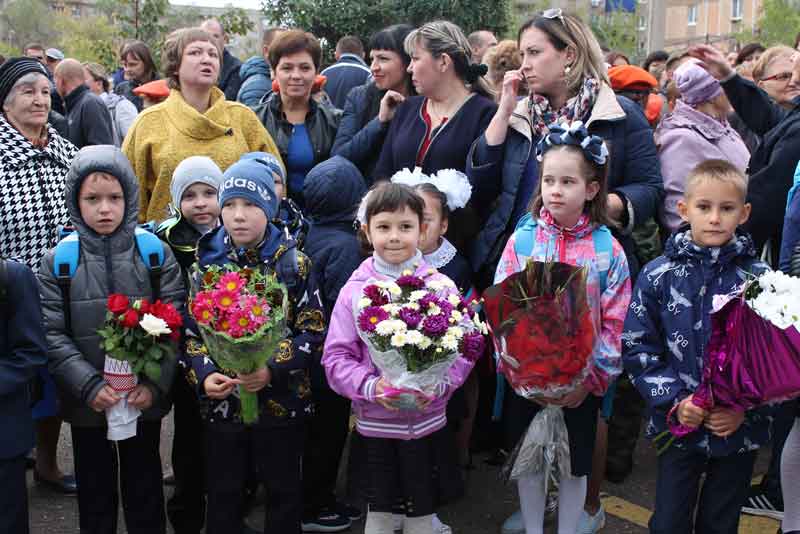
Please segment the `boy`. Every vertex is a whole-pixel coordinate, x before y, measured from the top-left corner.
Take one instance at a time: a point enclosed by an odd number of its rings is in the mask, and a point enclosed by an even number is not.
[[[135,236],[139,202],[138,182],[128,161],[120,149],[107,144],[82,148],[72,163],[66,181],[66,201],[71,224],[77,231],[80,249],[74,274],[68,279],[69,287],[64,289],[54,272],[57,248],[52,250],[44,257],[38,274],[48,345],[49,368],[58,389],[62,412],[71,426],[78,491],[80,531],[86,534],[105,534],[116,531],[120,480],[127,531],[132,534],[159,534],[165,532],[161,464],[159,449],[161,419],[169,412],[168,392],[174,375],[175,359],[166,357],[162,364],[161,380],[157,383],[143,379],[128,396],[128,404],[141,410],[135,436],[113,444],[108,438],[105,411],[121,399],[103,379],[105,356],[97,331],[105,322],[108,295],[118,292],[132,299],[143,298],[153,299],[153,293],[159,292],[161,300],[182,309],[184,294],[179,266],[168,247],[162,244],[164,257],[158,289],[151,282],[151,271],[141,258]],[[65,313],[64,302],[70,309]]]
[[[174,439],[171,454],[175,488],[173,495],[167,502],[167,515],[177,534],[199,534],[203,526],[205,517],[203,433],[203,424],[200,416],[197,396],[193,388],[187,381],[184,373],[180,372],[175,375],[171,392],[175,407],[174,420]],[[188,273],[196,260],[197,244],[200,237],[218,225],[219,219],[218,189],[222,181],[222,172],[213,160],[204,156],[192,156],[182,161],[174,171],[171,186],[172,206],[174,216],[164,221],[158,228],[157,235],[170,246],[181,268],[186,284],[185,291],[190,292]]]
[[[36,369],[46,363],[47,347],[42,322],[38,288],[35,277],[30,268],[18,262],[0,259],[0,319],[3,323],[0,332],[0,406],[0,459],[0,516],[0,532],[8,534],[28,534],[29,528],[26,477],[26,455],[33,445],[33,421],[31,413],[29,383],[36,373]]]
[[[312,361],[318,362],[325,331],[325,323],[316,283],[307,257],[295,249],[294,241],[270,222],[277,216],[278,204],[269,163],[261,157],[246,154],[225,172],[219,196],[223,225],[202,237],[198,246],[198,260],[201,271],[211,265],[235,264],[277,273],[279,281],[286,285],[289,293],[289,337],[281,343],[276,353],[266,366],[249,375],[230,373],[219,367],[198,338],[188,340],[186,354],[190,367],[189,376],[204,397],[201,410],[206,421],[207,481],[207,534],[226,534],[241,528],[242,495],[248,473],[255,472],[267,489],[265,533],[279,534],[298,533],[300,529],[302,501],[301,486],[301,464],[306,418],[312,414],[308,370]],[[239,400],[235,390],[237,386],[258,394],[260,415],[257,425],[245,426],[241,421]],[[247,450],[252,451],[253,462],[249,461]]]
[[[690,400],[702,377],[706,346],[710,337],[712,301],[715,295],[727,295],[740,287],[747,273],[758,275],[769,268],[757,259],[751,237],[736,228],[748,220],[750,205],[745,202],[747,180],[731,163],[720,160],[708,160],[698,165],[687,177],[684,198],[678,202],[678,211],[685,223],[666,241],[665,254],[647,265],[639,276],[626,320],[623,348],[623,365],[648,406],[649,418],[646,433],[651,439],[667,430],[667,419],[672,418],[697,430],[676,441],[659,456],[655,511],[649,525],[651,534],[698,533],[737,534],[740,510],[747,496],[757,448],[768,441],[770,433],[770,408],[743,413],[720,407],[707,412],[693,405]],[[707,474],[698,501],[701,474]]]

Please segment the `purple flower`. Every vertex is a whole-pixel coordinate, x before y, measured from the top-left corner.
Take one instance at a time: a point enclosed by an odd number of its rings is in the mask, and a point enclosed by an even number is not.
[[[424,280],[416,276],[412,276],[406,275],[407,276],[402,276],[397,279],[396,283],[402,288],[420,289],[424,287]]]
[[[365,332],[370,333],[374,332],[377,326],[377,324],[389,318],[389,314],[381,308],[376,306],[371,306],[363,309],[358,318],[358,324],[360,329]]]
[[[366,286],[363,291],[364,295],[371,300],[373,306],[380,306],[388,303],[390,301],[388,299],[377,285],[371,284],[373,285]]]
[[[409,308],[402,308],[399,313],[399,318],[407,325],[409,329],[416,329],[422,320],[422,316],[420,312],[416,310]]]
[[[438,299],[433,293],[429,293],[422,297],[418,302],[422,311],[427,310],[431,303],[438,305],[440,299]]]
[[[448,330],[448,322],[444,315],[441,314],[427,317],[423,320],[423,329],[426,335],[435,336],[443,335]]]
[[[483,335],[478,332],[471,332],[464,335],[462,340],[463,346],[463,356],[469,360],[476,361],[483,353],[485,345],[485,340]]]

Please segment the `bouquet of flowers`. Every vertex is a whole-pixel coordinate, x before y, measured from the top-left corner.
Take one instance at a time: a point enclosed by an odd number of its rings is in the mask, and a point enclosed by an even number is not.
[[[717,405],[744,411],[766,404],[790,399],[800,395],[800,283],[800,279],[773,270],[745,283],[741,290],[731,295],[718,295],[713,298],[712,333],[708,346],[706,363],[701,382],[693,396],[692,403],[706,410]],[[679,423],[672,413],[669,418],[670,432],[677,437],[685,436],[694,430]]]
[[[484,309],[494,337],[496,351],[499,356],[498,367],[518,395],[528,399],[560,397],[572,391],[585,380],[591,367],[596,335],[595,325],[587,301],[587,268],[554,262],[528,261],[524,270],[514,274],[484,292]],[[505,479],[517,479],[529,473],[544,473],[547,481],[554,464],[562,476],[569,476],[570,462],[566,428],[561,407],[548,405],[535,416],[529,428],[512,453],[504,468]]]
[[[98,331],[105,352],[104,379],[122,399],[106,411],[109,439],[116,440],[126,439],[136,434],[136,421],[141,412],[127,403],[127,396],[138,384],[138,375],[143,376],[154,382],[161,381],[161,365],[164,358],[174,357],[177,342],[180,338],[180,328],[183,324],[182,317],[175,307],[157,300],[151,304],[146,298],[130,301],[125,295],[113,294],[108,297],[106,320],[104,327]]]
[[[427,279],[415,275],[409,270],[395,281],[376,281],[366,285],[354,309],[359,335],[369,349],[373,361],[384,377],[393,387],[389,394],[400,397],[403,407],[411,408],[416,405],[414,397],[419,394],[425,397],[433,397],[440,386],[445,383],[448,371],[460,354],[475,361],[482,354],[485,342],[486,326],[457,293],[454,283],[447,278]]]
[[[205,271],[197,273],[193,280],[193,293],[190,304],[190,312],[199,325],[200,333],[212,358],[221,368],[243,374],[253,373],[266,364],[274,354],[279,342],[287,337],[288,294],[286,288],[278,282],[275,274],[266,274],[256,269],[242,268],[230,264],[223,267],[214,265],[208,267]],[[258,395],[239,388],[239,394],[243,422],[250,425],[258,420]]]

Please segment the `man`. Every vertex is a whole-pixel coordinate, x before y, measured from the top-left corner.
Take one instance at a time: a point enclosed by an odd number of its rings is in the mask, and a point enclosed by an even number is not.
[[[364,47],[359,38],[351,35],[346,35],[337,42],[335,53],[336,63],[323,70],[321,74],[326,77],[327,81],[324,88],[336,108],[343,109],[348,94],[351,88],[365,84],[371,75],[371,71],[364,61]]]
[[[270,92],[272,84],[271,69],[269,62],[269,52],[271,44],[283,29],[277,27],[272,27],[265,30],[262,36],[262,55],[249,58],[240,69],[241,86],[236,100],[252,108],[258,105],[264,95]]]
[[[239,74],[242,63],[239,59],[232,55],[225,47],[228,40],[227,36],[221,23],[216,19],[211,18],[202,23],[201,28],[209,34],[222,53],[218,86],[225,94],[227,100],[235,101],[239,91],[241,83]]]
[[[54,76],[56,88],[63,99],[66,107],[67,129],[67,138],[79,149],[89,145],[108,144],[114,144],[111,115],[103,101],[100,97],[92,93],[85,84],[83,65],[75,59],[65,59],[56,67]]]
[[[44,65],[46,65],[45,58],[45,48],[41,44],[37,43],[30,43],[24,47],[24,55],[30,58],[35,59]]]
[[[65,114],[63,100],[57,92],[53,80],[52,70],[48,68],[48,76],[51,82],[51,111],[58,115],[50,121],[63,137],[66,132],[60,128],[61,122],[58,120]],[[35,59],[47,68],[46,53],[45,49],[40,43],[30,43],[24,47],[24,56]]]
[[[65,57],[63,52],[58,49],[54,48],[48,48],[45,52],[45,64],[51,74],[54,74],[55,70],[60,63]]]
[[[484,30],[480,30],[469,34],[468,39],[472,52],[472,58],[475,63],[482,63],[484,56],[488,49],[496,46],[498,42],[496,37],[492,32]]]

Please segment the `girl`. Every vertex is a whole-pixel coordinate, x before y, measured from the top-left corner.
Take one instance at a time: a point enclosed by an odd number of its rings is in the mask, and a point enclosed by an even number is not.
[[[524,269],[528,259],[585,265],[589,268],[588,295],[598,334],[591,369],[585,381],[572,392],[560,398],[538,398],[531,402],[515,394],[506,395],[503,415],[510,446],[516,444],[541,406],[551,404],[563,407],[569,438],[572,476],[559,481],[558,534],[575,534],[583,508],[587,489],[587,477],[591,471],[598,410],[609,383],[620,373],[621,334],[630,296],[630,285],[628,265],[620,245],[602,226],[608,222],[606,188],[608,152],[602,140],[596,136],[590,136],[580,121],[575,121],[568,131],[554,124],[538,146],[538,156],[542,158],[539,178],[530,212],[531,223],[520,224],[506,245],[495,276],[495,284]],[[534,474],[517,481],[526,534],[542,534],[545,499],[543,475]]]
[[[364,460],[368,468],[367,486],[370,500],[365,529],[365,534],[392,534],[393,526],[392,509],[400,492],[406,506],[404,532],[408,534],[432,534],[436,495],[432,473],[435,463],[435,442],[446,424],[445,408],[448,399],[467,377],[473,363],[460,356],[449,371],[448,384],[440,396],[431,401],[420,398],[416,411],[400,410],[384,392],[391,386],[380,374],[373,363],[366,345],[360,340],[353,314],[354,301],[359,300],[364,286],[376,280],[395,280],[407,269],[427,280],[446,280],[445,276],[431,268],[418,249],[420,238],[426,228],[423,222],[425,202],[407,185],[382,182],[367,194],[358,213],[362,230],[374,251],[372,257],[365,260],[350,278],[340,293],[333,311],[322,362],[330,385],[337,393],[351,399],[356,419],[356,430],[363,439]]]

